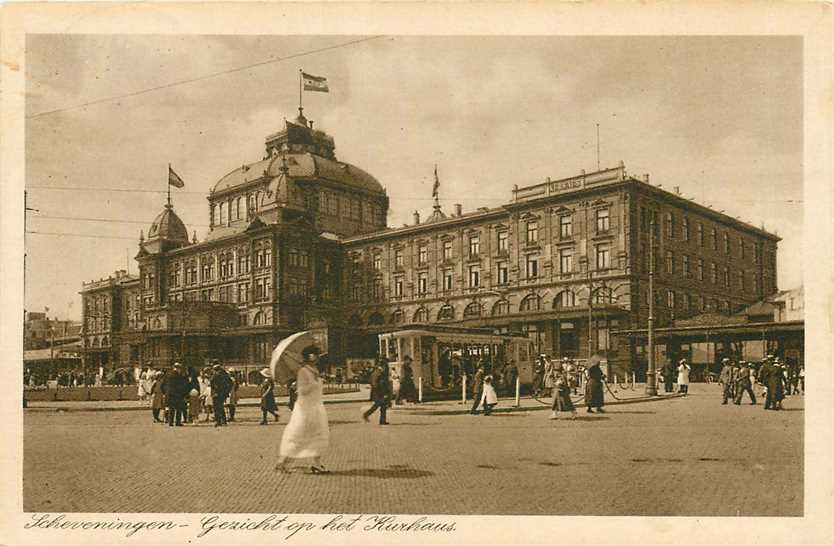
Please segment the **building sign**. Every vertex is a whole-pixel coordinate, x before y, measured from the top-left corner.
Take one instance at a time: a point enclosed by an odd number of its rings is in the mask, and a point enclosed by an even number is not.
[[[583,182],[581,178],[577,178],[575,179],[571,179],[551,182],[550,189],[550,194],[558,193],[575,189],[583,187]]]

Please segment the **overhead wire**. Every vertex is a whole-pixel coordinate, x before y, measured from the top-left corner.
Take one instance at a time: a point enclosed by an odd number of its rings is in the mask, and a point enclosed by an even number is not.
[[[136,91],[94,100],[83,103],[32,114],[25,117],[27,119],[33,119],[49,115],[112,101],[136,96],[181,85],[197,82],[223,75],[242,71],[257,67],[302,57],[314,54],[337,49],[385,37],[377,34],[376,36],[366,37],[316,49],[258,62],[247,65],[208,74],[152,87]]]

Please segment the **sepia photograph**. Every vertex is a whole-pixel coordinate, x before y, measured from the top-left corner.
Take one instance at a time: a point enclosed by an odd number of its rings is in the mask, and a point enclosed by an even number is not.
[[[169,519],[193,514],[192,537],[220,540],[228,530],[282,531],[274,540],[301,540],[315,532],[421,533],[425,543],[454,541],[467,516],[588,516],[785,518],[799,521],[808,514],[808,424],[805,389],[830,379],[830,363],[806,356],[807,269],[831,258],[831,249],[809,246],[809,232],[821,229],[807,223],[806,124],[807,44],[801,34],[689,35],[430,34],[409,32],[301,33],[288,26],[285,33],[29,32],[22,40],[22,309],[6,306],[7,321],[21,322],[14,403],[21,408],[21,501],[25,528],[42,532],[72,529],[126,530],[133,543],[160,539]],[[315,525],[295,516],[321,514]]]

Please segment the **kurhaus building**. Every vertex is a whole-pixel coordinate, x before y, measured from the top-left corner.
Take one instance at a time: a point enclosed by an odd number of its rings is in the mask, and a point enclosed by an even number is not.
[[[303,328],[321,328],[327,332],[328,349],[334,363],[376,353],[376,334],[418,324],[446,324],[527,333],[535,351],[580,358],[597,351],[614,360],[632,361],[641,347],[615,345],[609,331],[644,325],[648,316],[649,255],[653,253],[657,326],[704,312],[733,313],[776,292],[777,236],[707,207],[627,174],[624,166],[513,188],[506,205],[464,213],[460,204],[447,214],[436,201],[432,214],[422,221],[415,211],[413,225],[387,228],[388,197],[382,185],[362,169],[336,159],[334,139],[300,116],[266,139],[265,158],[233,170],[212,187],[208,196],[209,234],[198,243],[168,202],[138,245],[139,278],[125,276],[84,285],[85,346],[113,367],[141,365],[168,366],[174,359],[200,365],[209,357],[253,370],[267,364],[272,349],[281,338]]]

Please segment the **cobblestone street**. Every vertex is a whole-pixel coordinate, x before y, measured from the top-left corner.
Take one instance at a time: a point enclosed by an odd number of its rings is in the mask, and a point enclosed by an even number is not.
[[[687,398],[609,406],[604,415],[587,415],[581,407],[579,420],[549,421],[547,411],[516,410],[487,417],[453,413],[451,403],[394,410],[389,415],[390,427],[362,423],[359,403],[327,405],[331,426],[331,451],[324,460],[332,475],[276,474],[271,470],[289,410],[281,408],[281,423],[259,426],[260,413],[253,407],[240,408],[237,422],[219,430],[207,423],[175,429],[152,423],[150,411],[65,412],[27,411],[24,417],[24,510],[31,512],[153,512],[374,513],[457,514],[798,516],[803,512],[803,399],[797,395],[786,399],[783,412],[763,411],[762,405],[721,406],[719,385],[694,384]]]

